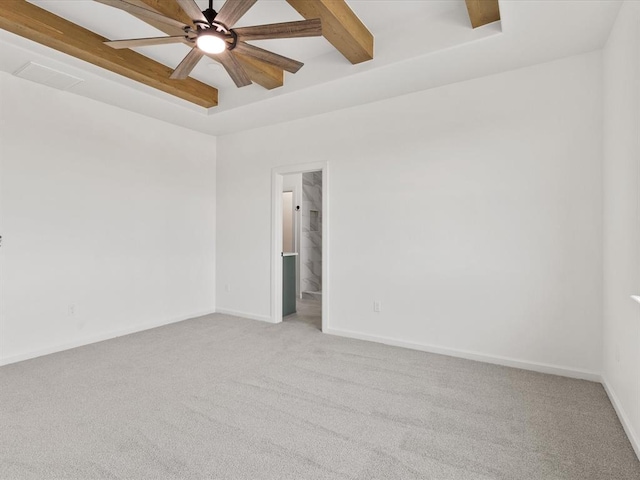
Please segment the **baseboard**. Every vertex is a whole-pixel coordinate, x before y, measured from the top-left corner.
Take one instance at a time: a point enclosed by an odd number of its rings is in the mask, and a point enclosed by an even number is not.
[[[366,334],[348,330],[333,328],[324,328],[323,333],[350,338],[369,341],[421,351],[461,358],[515,368],[578,379],[600,382],[601,378],[600,374],[582,370],[540,363],[519,360],[506,357],[497,356],[480,353],[401,340],[389,337]]]
[[[247,319],[262,321],[270,323],[276,323],[278,322],[273,322],[270,316],[255,314],[239,311],[229,309],[217,308],[216,313],[244,318]]]
[[[603,375],[601,382],[610,400],[628,438],[639,460],[640,460],[640,438],[633,428],[618,398],[604,376]]]
[[[77,340],[37,350],[0,359],[0,366],[8,365],[14,363],[39,357],[99,342],[108,340],[127,335],[191,319],[215,313],[215,311],[205,311],[171,319],[166,321],[145,324],[103,333]]]

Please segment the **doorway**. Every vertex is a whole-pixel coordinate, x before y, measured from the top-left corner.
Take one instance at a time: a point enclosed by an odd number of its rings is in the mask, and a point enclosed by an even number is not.
[[[328,306],[329,302],[328,277],[328,219],[328,175],[327,162],[275,168],[272,172],[272,277],[271,292],[272,298],[271,319],[274,324],[284,321],[303,321],[323,331],[328,327]],[[292,305],[292,295],[296,296]]]

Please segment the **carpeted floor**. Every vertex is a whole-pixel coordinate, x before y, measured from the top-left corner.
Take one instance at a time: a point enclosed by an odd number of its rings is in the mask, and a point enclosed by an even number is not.
[[[0,368],[0,479],[296,479],[385,479],[640,480],[640,465],[600,384],[524,371],[320,334],[315,306],[307,304],[279,326],[221,315],[208,316]]]

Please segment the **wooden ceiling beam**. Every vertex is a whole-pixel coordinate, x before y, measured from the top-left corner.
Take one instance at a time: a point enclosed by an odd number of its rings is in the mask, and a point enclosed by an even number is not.
[[[178,81],[169,79],[172,69],[130,50],[116,50],[102,43],[107,39],[71,22],[23,0],[1,0],[0,5],[0,28],[118,74],[206,108],[218,105],[218,89],[192,79]]]
[[[274,66],[256,59],[243,55],[236,54],[236,57],[240,62],[252,81],[269,90],[280,87],[284,85],[284,71]],[[146,8],[150,8],[166,16],[174,19],[186,24],[192,24],[191,20],[188,15],[184,12],[175,0],[127,0],[130,2]],[[174,35],[178,34],[170,28],[163,25],[155,24],[143,18],[137,17],[169,35]],[[213,54],[211,58],[215,60],[215,56]]]
[[[475,28],[483,26],[501,20],[498,0],[466,0],[466,4],[472,27]]]
[[[321,18],[323,36],[354,65],[374,58],[374,38],[372,34],[351,9],[344,0],[288,0],[286,1],[306,19]]]

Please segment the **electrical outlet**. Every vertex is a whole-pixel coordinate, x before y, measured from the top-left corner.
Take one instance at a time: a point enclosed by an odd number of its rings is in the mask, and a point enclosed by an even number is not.
[[[230,291],[231,293],[231,288],[230,284],[225,284],[225,292],[229,293]]]
[[[373,306],[373,311],[376,312],[381,312],[381,302],[377,301],[374,301]]]
[[[70,304],[68,307],[68,316],[70,316],[71,317],[76,315],[76,311],[77,309],[75,304]]]

